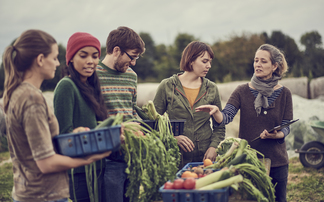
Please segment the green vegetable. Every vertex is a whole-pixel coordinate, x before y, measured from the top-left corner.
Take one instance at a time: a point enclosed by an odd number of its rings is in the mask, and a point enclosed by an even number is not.
[[[137,113],[141,119],[145,120],[149,120],[149,116],[139,107],[136,105],[134,105],[134,107]]]
[[[244,149],[245,149],[248,144],[248,143],[245,139],[241,139],[239,145],[237,152],[235,156],[235,158],[243,154]]]
[[[238,173],[242,174],[245,178],[249,179],[256,188],[261,191],[265,198],[267,198],[270,202],[274,202],[275,200],[275,196],[274,192],[275,192],[274,186],[271,181],[271,177],[268,176],[266,172],[262,171],[261,169],[254,165],[247,163],[243,163],[233,166],[233,167]]]
[[[116,117],[114,116],[110,116],[112,117],[109,117],[103,121],[99,122],[97,123],[99,123],[95,128],[95,129],[99,129],[99,128],[112,126],[113,123]]]
[[[230,167],[232,165],[236,165],[244,162],[246,158],[247,154],[243,154],[241,155],[236,157],[228,163],[225,167]]]
[[[158,131],[154,130],[149,130],[145,127],[141,125],[132,123],[130,122],[138,122],[138,120],[130,120],[122,123],[122,120],[118,120],[121,122],[115,122],[112,124],[122,124],[124,128],[125,142],[122,146],[122,151],[125,155],[125,160],[127,164],[125,171],[128,175],[129,182],[126,193],[126,196],[130,198],[130,201],[137,201],[141,202],[146,201],[157,201],[162,199],[161,195],[159,192],[159,188],[167,181],[173,181],[176,175],[180,161],[180,154],[177,142],[172,133],[170,121],[167,114],[160,115],[156,112],[152,101],[149,101],[147,105],[143,106],[143,110],[149,117],[157,122],[158,127]],[[145,136],[140,136],[136,135],[138,131],[142,131]]]
[[[200,178],[199,177],[196,181],[196,189],[199,189],[203,187],[218,181],[222,175],[225,171],[226,170],[218,170],[220,171],[216,171],[204,177]]]
[[[207,168],[213,168],[215,169],[224,167],[231,159],[230,157],[235,150],[239,145],[239,143],[235,142],[233,142],[231,146],[223,156],[221,156],[221,158],[215,163],[211,165],[206,167]]]
[[[242,184],[241,182],[240,188],[242,191],[244,195],[248,195],[248,198],[255,199],[259,202],[268,202],[268,199],[266,198],[265,197],[260,190],[257,189],[249,179],[245,178],[244,177]]]
[[[219,189],[224,188],[230,186],[234,184],[237,184],[243,181],[243,176],[239,174],[239,175],[234,176],[224,180],[220,181],[218,181],[209,185],[205,186],[201,188],[198,189],[200,190],[208,190]]]
[[[218,181],[221,181],[229,178],[233,176],[234,176],[234,172],[233,172],[229,169],[225,169],[223,173]]]
[[[216,153],[217,152],[219,156],[218,157],[223,155],[229,150],[233,143],[234,142],[240,143],[241,139],[239,138],[228,137],[226,138],[222,141],[221,141],[216,149]],[[217,161],[219,160],[217,159],[216,159]]]

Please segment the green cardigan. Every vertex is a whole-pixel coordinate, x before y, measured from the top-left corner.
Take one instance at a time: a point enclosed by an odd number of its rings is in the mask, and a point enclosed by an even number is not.
[[[94,111],[90,108],[83,98],[79,91],[79,90],[72,80],[68,77],[64,77],[64,78],[60,80],[56,87],[54,91],[54,112],[58,120],[60,129],[60,134],[72,132],[74,128],[81,127],[79,126],[88,127],[91,129],[95,128],[97,124],[96,116]]]
[[[95,112],[90,108],[83,98],[79,91],[79,90],[72,80],[68,77],[65,77],[59,81],[54,91],[54,113],[59,123],[60,134],[68,133],[72,133],[73,129],[81,126],[84,127],[88,127],[92,129],[96,127],[97,123]],[[76,173],[84,172],[84,167],[79,167],[73,171]],[[97,161],[97,170],[101,167],[100,161]]]
[[[217,105],[221,110],[222,108],[219,93],[216,84],[204,77],[202,83],[200,90],[193,107],[191,107],[178,77],[179,74],[163,80],[160,84],[153,101],[157,111],[160,114],[167,112],[171,120],[176,120],[185,119],[186,121],[184,125],[184,131],[183,135],[187,136],[195,145],[195,150],[192,152],[182,152],[183,156],[182,166],[189,162],[198,161],[202,161],[205,153],[209,147],[217,147],[220,142],[225,138],[225,126],[217,127],[213,124],[212,128],[210,120],[215,121],[207,112],[195,112],[195,108],[199,106],[208,104],[213,105]]]

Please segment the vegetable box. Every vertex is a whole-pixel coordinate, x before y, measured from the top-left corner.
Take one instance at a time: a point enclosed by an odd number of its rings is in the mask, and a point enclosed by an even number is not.
[[[170,120],[171,126],[174,136],[182,135],[183,133],[183,131],[185,120]],[[156,121],[152,120],[143,120],[144,124],[145,123],[153,129],[158,130],[157,126]]]
[[[159,191],[162,195],[163,201],[166,202],[170,202],[168,201],[175,202],[228,202],[230,191],[229,187],[223,188],[224,189],[206,190],[197,190],[175,189],[164,189],[164,184],[159,190]],[[176,177],[180,178],[182,173],[185,171],[198,166],[203,165],[203,162],[190,162],[192,163],[187,163],[182,169],[177,172]]]
[[[171,189],[164,189],[164,184],[158,191],[162,194],[163,202],[228,202],[229,196],[229,187],[223,188],[224,189],[206,190],[193,190],[177,189],[179,190]]]
[[[183,168],[176,173],[176,177],[180,178],[182,174],[182,173],[195,167],[200,166],[204,164],[203,162],[190,162],[192,163],[187,163]],[[215,171],[217,170],[213,169],[211,170]]]
[[[93,129],[93,130],[76,133],[72,133],[62,134],[54,137],[53,142],[54,146],[59,154],[72,157],[81,157],[93,154],[106,152],[107,151],[117,151],[120,147],[120,132],[121,126],[119,125],[115,125],[117,126],[105,127],[98,129]]]

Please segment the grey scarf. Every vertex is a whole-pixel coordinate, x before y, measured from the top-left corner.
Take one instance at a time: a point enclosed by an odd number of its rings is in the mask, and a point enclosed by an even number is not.
[[[273,75],[272,78],[271,78],[267,80],[263,80],[255,76],[255,74],[254,74],[251,80],[251,83],[254,88],[259,92],[254,102],[254,106],[258,116],[261,112],[262,106],[263,108],[267,108],[269,107],[268,100],[267,98],[271,96],[274,91],[274,87],[278,84],[278,80],[282,79],[281,78],[280,76]]]

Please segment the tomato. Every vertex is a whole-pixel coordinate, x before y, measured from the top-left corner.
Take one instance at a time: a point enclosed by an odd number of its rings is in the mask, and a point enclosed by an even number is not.
[[[199,178],[203,177],[203,174],[199,173],[198,175],[198,179]]]
[[[176,179],[175,179],[173,183],[173,189],[183,189],[183,186],[184,180],[180,178]]]
[[[195,187],[196,180],[195,179],[190,177],[191,178],[187,178],[183,183],[183,187],[186,189],[194,189]]]
[[[167,181],[164,185],[164,189],[173,189],[173,183],[169,181]]]

